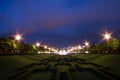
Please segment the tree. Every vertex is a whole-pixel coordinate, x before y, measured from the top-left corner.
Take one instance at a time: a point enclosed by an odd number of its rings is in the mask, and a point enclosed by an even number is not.
[[[14,44],[14,40],[13,37],[9,36],[5,37],[0,37],[0,46],[1,52],[12,52],[10,51],[16,47],[16,45]]]
[[[109,47],[110,47],[114,50],[118,49],[119,47],[119,43],[120,45],[119,41],[120,40],[118,40],[114,38],[115,39],[111,39],[108,43]]]
[[[119,53],[120,44],[119,40],[118,40],[114,38],[110,40],[107,44],[108,44],[110,53]]]
[[[27,54],[25,53],[29,54],[27,53],[33,53],[34,49],[35,50],[33,46],[27,43],[23,42],[21,42],[18,47],[19,51],[20,49],[21,54]]]

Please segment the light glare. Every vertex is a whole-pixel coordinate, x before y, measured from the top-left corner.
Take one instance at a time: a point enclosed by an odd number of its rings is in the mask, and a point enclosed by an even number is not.
[[[85,42],[85,46],[89,46],[89,42]]]
[[[109,40],[111,37],[111,33],[107,33],[107,32],[103,35],[104,37],[104,39]]]
[[[45,49],[47,49],[47,46],[44,46]]]
[[[38,46],[39,48],[40,45],[39,41],[38,43],[37,41],[36,46]]]
[[[18,42],[19,41],[22,39],[22,35],[17,33],[15,36],[15,38]]]
[[[67,55],[67,52],[64,50],[60,50],[59,53],[59,55]]]

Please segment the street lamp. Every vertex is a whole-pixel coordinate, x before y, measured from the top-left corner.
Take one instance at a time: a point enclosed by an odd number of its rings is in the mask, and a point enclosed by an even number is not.
[[[47,49],[47,46],[44,46],[45,49]]]
[[[36,46],[39,47],[40,45],[39,41],[38,43],[37,41]]]
[[[107,33],[103,34],[104,39],[108,42],[111,38],[111,33],[105,32]],[[109,50],[109,46],[107,44],[107,54]]]
[[[18,48],[17,53],[21,52],[20,51],[19,47],[20,43],[19,43],[22,38],[22,35],[18,33],[15,35],[14,36],[15,40],[18,42],[17,46],[18,44]]]
[[[89,46],[89,42],[85,41],[87,42],[84,43],[87,48]]]
[[[15,40],[20,41],[22,39],[22,35],[17,33],[14,37],[15,37]]]
[[[50,53],[51,49],[51,48],[48,48]]]
[[[107,33],[103,34],[105,40],[106,39],[108,42],[111,37],[111,33],[105,32]]]
[[[51,50],[51,48],[47,48],[50,50]]]
[[[39,50],[40,43],[39,42],[35,42],[37,43],[34,45],[36,45],[38,50]]]
[[[38,50],[37,49],[38,53],[40,53],[39,48],[40,44],[41,43],[37,42],[35,44]]]
[[[87,41],[83,44],[85,44],[86,49],[85,53],[88,53],[88,49],[89,45],[90,45],[88,41]]]
[[[80,44],[78,47],[78,49],[81,49],[82,48]]]

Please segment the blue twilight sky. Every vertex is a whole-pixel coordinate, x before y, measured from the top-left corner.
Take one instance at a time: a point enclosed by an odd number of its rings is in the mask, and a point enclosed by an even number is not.
[[[24,40],[29,41],[27,42],[33,43],[36,41],[41,41],[44,45],[44,43],[58,47],[64,47],[72,45],[76,45],[80,43],[84,42],[84,40],[87,40],[91,42],[100,42],[102,37],[101,38],[101,33],[102,33],[107,30],[107,31],[111,31],[113,32],[113,36],[119,39],[120,39],[120,0],[0,0],[0,34],[4,34],[14,32],[24,33]]]

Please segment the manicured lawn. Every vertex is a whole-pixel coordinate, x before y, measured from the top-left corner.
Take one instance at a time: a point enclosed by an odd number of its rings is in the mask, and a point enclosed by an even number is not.
[[[64,80],[64,78],[67,80],[88,80],[86,79],[93,80],[97,80],[106,79],[106,80],[110,78],[111,79],[115,78],[115,80],[118,80],[114,77],[116,76],[119,78],[118,76],[120,76],[120,63],[119,65],[120,59],[120,55],[96,54],[74,54],[66,56],[62,56],[46,54],[41,54],[39,55],[1,55],[0,58],[0,80],[21,80],[24,78],[24,80],[62,80],[60,79]],[[70,68],[74,70],[71,72]],[[111,76],[112,73],[112,78]],[[100,77],[102,78],[99,78]]]
[[[52,55],[6,55],[4,56],[0,56],[0,80],[4,80],[5,79],[9,76],[12,75],[11,73],[15,72],[17,69],[25,66],[29,64],[36,63],[40,62],[38,61],[44,59]]]

